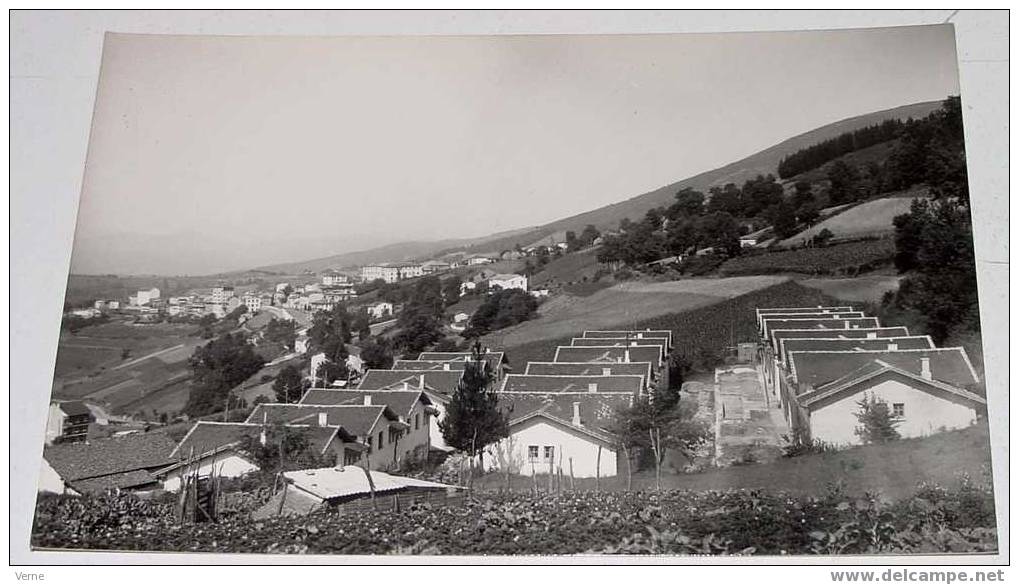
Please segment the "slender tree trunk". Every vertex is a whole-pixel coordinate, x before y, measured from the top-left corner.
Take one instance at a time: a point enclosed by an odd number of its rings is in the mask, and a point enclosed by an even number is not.
[[[377,509],[375,487],[372,477],[369,470],[370,468],[370,460],[366,452],[363,462],[362,469],[366,476],[369,488],[371,502],[373,509]]]
[[[624,453],[624,457],[626,461],[627,465],[627,491],[632,491],[632,465],[629,448],[625,445],[623,448]]]
[[[573,465],[573,459],[571,456],[569,459],[570,485],[570,490],[573,491],[575,490],[574,476]]]

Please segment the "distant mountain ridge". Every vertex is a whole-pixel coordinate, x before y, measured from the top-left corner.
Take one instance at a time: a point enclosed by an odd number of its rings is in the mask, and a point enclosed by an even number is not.
[[[615,228],[623,218],[640,219],[649,209],[671,202],[676,192],[687,187],[707,192],[710,187],[733,183],[739,184],[758,175],[776,174],[779,161],[793,152],[844,133],[892,119],[922,118],[940,107],[941,100],[907,105],[844,119],[795,136],[759,152],[727,165],[672,183],[651,191],[619,202],[542,225],[493,234],[485,237],[424,242],[408,242],[305,261],[265,266],[257,269],[277,272],[296,273],[306,270],[317,271],[332,267],[354,266],[372,262],[391,262],[425,258],[439,254],[460,251],[474,253],[495,253],[512,248],[518,244],[526,246],[550,237],[562,241],[566,231],[580,231],[590,223],[602,230]]]

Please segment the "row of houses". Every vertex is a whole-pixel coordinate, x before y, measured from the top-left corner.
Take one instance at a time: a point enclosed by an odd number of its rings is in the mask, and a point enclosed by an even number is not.
[[[650,392],[659,384],[668,384],[667,357],[672,347],[672,332],[667,330],[619,331],[585,331],[581,337],[573,338],[570,345],[558,347],[549,362],[528,362],[522,374],[507,374],[498,390],[499,404],[508,418],[509,436],[492,447],[485,468],[526,475],[564,471],[580,478],[616,476],[621,458],[617,457],[618,442],[612,431],[618,410],[631,405],[635,399]]]
[[[896,430],[904,437],[925,436],[942,430],[961,428],[971,424],[986,412],[986,400],[979,376],[963,347],[937,348],[929,336],[911,335],[907,327],[882,327],[879,320],[849,306],[756,309],[760,332],[765,384],[771,396],[779,401],[785,418],[795,434],[805,440],[814,440],[836,445],[859,444],[857,412],[862,397],[882,399],[899,422]]]

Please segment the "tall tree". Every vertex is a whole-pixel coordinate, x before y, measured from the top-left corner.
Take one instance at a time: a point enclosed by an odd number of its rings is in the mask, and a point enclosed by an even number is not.
[[[188,361],[192,374],[192,386],[184,411],[191,416],[199,416],[220,410],[225,406],[226,398],[230,390],[260,370],[265,361],[254,352],[252,347],[241,334],[232,334],[228,333],[197,348]]]
[[[508,436],[509,432],[507,419],[498,407],[498,397],[494,389],[495,375],[485,357],[480,341],[473,346],[471,360],[466,366],[459,385],[453,393],[446,407],[446,414],[439,422],[439,428],[447,445],[470,456],[472,463],[476,459],[483,470],[484,463],[482,458],[484,448]]]
[[[303,391],[303,382],[302,377],[297,368],[291,365],[287,365],[281,370],[273,384],[273,389],[276,397],[276,401],[282,403],[295,403],[300,401]]]

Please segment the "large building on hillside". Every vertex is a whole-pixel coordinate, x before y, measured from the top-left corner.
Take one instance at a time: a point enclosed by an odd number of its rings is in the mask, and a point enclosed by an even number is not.
[[[380,264],[372,264],[363,266],[361,270],[361,276],[362,282],[369,282],[380,279],[388,283],[394,283],[406,279],[418,277],[424,275],[424,270],[422,264],[410,263],[384,263]]]

